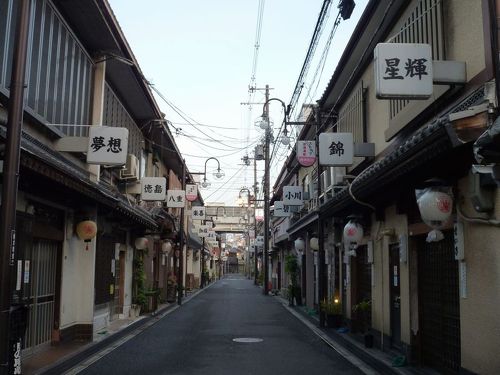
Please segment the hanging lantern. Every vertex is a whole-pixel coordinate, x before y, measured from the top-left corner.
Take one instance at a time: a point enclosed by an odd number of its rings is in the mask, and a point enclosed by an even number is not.
[[[135,241],[135,248],[139,250],[144,250],[147,248],[149,240],[145,237],[138,237]]]
[[[349,220],[349,221],[345,226],[343,231],[343,235],[344,241],[347,244],[351,244],[353,243],[357,245],[360,242],[364,235],[363,228],[361,225],[353,220]]]
[[[417,203],[422,220],[430,227],[434,229],[430,233],[429,231],[426,241],[429,242],[434,242],[442,240],[444,237],[443,233],[439,231],[448,221],[452,213],[453,203],[453,199],[450,187],[439,186],[435,186],[416,191],[417,197]]]
[[[77,224],[76,230],[78,237],[86,243],[86,250],[88,250],[88,243],[96,236],[97,232],[97,226],[95,222],[90,220],[86,220]]]
[[[167,242],[162,243],[161,250],[163,254],[169,254],[171,252],[172,248],[172,243],[169,241],[165,241]]]
[[[316,251],[320,250],[319,249],[319,242],[318,238],[314,236],[313,238],[312,236],[309,243],[311,250]]]
[[[305,247],[305,243],[303,239],[299,237],[294,242],[294,246],[296,251],[300,252],[304,251]]]

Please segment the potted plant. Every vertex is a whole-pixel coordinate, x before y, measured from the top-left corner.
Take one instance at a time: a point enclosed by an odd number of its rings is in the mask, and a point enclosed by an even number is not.
[[[176,298],[177,283],[177,279],[174,273],[170,272],[168,275],[167,280],[167,288],[166,301],[170,303],[175,302]]]
[[[302,304],[301,303],[301,291],[298,285],[297,280],[299,268],[296,256],[292,254],[288,254],[285,259],[285,272],[289,275],[290,283],[288,287],[288,293],[289,305],[292,306],[294,305],[294,298],[298,305]]]
[[[369,348],[373,347],[373,335],[369,330],[371,307],[371,300],[364,300],[353,306],[352,310],[358,323],[359,323],[359,328],[361,332],[364,336],[365,347]]]
[[[342,306],[338,299],[334,298],[329,299],[331,300],[325,300],[320,304],[320,308],[322,312],[326,315],[326,319],[328,327],[333,328],[340,328],[342,324]]]
[[[130,313],[131,317],[139,317],[141,310],[145,307],[147,300],[145,293],[145,275],[142,254],[138,253],[134,259],[133,264],[133,295]]]

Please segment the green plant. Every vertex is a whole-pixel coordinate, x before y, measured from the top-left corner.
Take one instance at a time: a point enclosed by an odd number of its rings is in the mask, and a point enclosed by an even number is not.
[[[147,300],[146,292],[145,287],[145,282],[146,278],[144,270],[143,256],[141,252],[137,252],[133,262],[133,267],[134,269],[133,274],[134,290],[132,302],[137,305],[145,307]]]
[[[355,316],[359,323],[359,327],[361,330],[361,332],[365,333],[368,331],[369,323],[369,318],[371,311],[371,301],[369,300],[363,300],[357,304],[352,307],[352,310]]]
[[[362,314],[371,311],[371,301],[369,300],[364,300],[353,306],[352,311],[356,313],[360,313]]]
[[[325,312],[328,315],[342,315],[342,305],[337,299],[333,298],[327,300],[326,299],[321,302],[320,307],[321,311]]]

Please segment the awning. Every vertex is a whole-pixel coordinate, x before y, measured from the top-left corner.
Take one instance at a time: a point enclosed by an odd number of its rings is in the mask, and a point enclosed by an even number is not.
[[[131,205],[125,197],[121,194],[112,190],[114,188],[103,182],[96,183],[90,180],[89,172],[78,166],[32,136],[23,131],[21,139],[21,155],[20,162],[21,166],[45,177],[61,185],[66,189],[70,189],[86,196],[101,204],[113,209],[137,223],[151,229],[156,229],[157,225],[155,221],[147,211],[140,207]],[[6,128],[0,125],[0,138],[6,139]]]
[[[290,226],[287,231],[290,237],[291,236],[300,231],[302,231],[308,228],[309,226],[317,221],[319,217],[318,210],[317,212],[316,210],[309,213],[301,218],[296,222],[290,225]]]

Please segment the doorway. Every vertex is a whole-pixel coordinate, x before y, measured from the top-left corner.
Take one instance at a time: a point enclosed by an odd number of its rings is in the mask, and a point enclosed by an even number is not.
[[[389,247],[389,262],[390,306],[390,315],[391,337],[391,347],[401,350],[402,349],[401,342],[401,314],[400,281],[400,265],[399,244],[391,244]]]
[[[439,372],[447,374],[455,374],[459,372],[461,364],[460,321],[459,288],[458,265],[454,257],[454,243],[452,231],[443,231],[445,238],[438,242],[427,243],[424,236],[418,237],[418,269],[419,309],[419,322],[421,341],[420,351],[423,364],[438,370]]]

